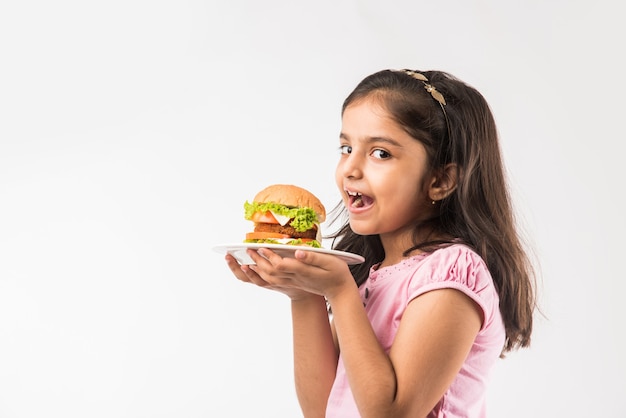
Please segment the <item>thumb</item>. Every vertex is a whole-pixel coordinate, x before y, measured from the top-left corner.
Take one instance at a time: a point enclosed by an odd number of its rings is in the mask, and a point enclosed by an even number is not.
[[[310,252],[298,249],[298,250],[295,251],[294,256],[296,259],[302,262],[306,262],[310,253]]]
[[[304,264],[315,267],[321,268],[325,270],[329,270],[337,268],[336,264],[339,260],[335,257],[330,255],[317,253],[317,252],[303,250],[297,249],[294,254],[294,258]]]

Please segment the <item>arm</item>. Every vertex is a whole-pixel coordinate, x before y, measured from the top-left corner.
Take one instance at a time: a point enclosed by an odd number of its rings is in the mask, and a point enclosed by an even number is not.
[[[329,296],[339,343],[349,381],[356,402],[363,417],[381,417],[426,416],[445,392],[458,372],[481,325],[481,312],[471,299],[459,291],[449,289],[432,291],[413,300],[406,309],[393,345],[388,356],[379,344],[366,316],[359,297],[348,289]]]
[[[297,300],[292,300],[291,307],[292,311],[293,331],[294,362],[295,384],[299,402],[305,417],[324,417],[328,398],[335,376],[338,358],[338,354],[332,336],[325,299],[320,296],[314,296]]]
[[[261,257],[255,252],[250,252],[250,256],[259,264],[255,266],[239,265],[231,255],[226,255],[226,262],[233,273],[239,280],[286,294],[291,300],[294,360],[294,372],[296,391],[300,405],[305,417],[324,417],[328,398],[335,376],[338,358],[338,353],[331,327],[326,302],[323,296],[310,293],[288,280],[280,281],[270,275],[275,273],[268,261]],[[272,254],[275,263],[279,263],[280,257]],[[268,269],[271,274],[265,273]]]
[[[250,254],[257,266],[241,267],[242,272],[232,268],[239,279],[288,294],[294,303],[300,304],[312,295],[325,296],[332,307],[334,331],[342,356],[352,391],[362,417],[392,417],[425,416],[446,391],[461,367],[481,326],[482,314],[479,307],[467,296],[457,290],[449,289],[435,290],[422,295],[410,302],[404,314],[389,354],[382,349],[368,319],[355,283],[345,263],[331,256],[296,250],[296,259],[282,258],[266,249]],[[312,321],[311,306],[300,305],[294,313],[294,327],[298,327],[298,352],[295,357],[301,370],[311,370],[313,360],[308,346],[312,333],[302,338],[307,325],[295,325],[324,323],[324,327],[315,327],[316,331],[327,330],[327,316],[322,320],[321,299],[317,299],[319,304],[316,319]],[[305,409],[314,404],[317,412],[322,401],[316,398],[326,394],[323,403],[327,401],[326,388],[311,393],[303,380],[304,372],[298,378],[302,387],[297,391]],[[327,366],[317,378],[326,382]],[[330,350],[313,351],[324,359]],[[323,336],[313,345],[330,340]],[[334,376],[336,359],[331,370]]]

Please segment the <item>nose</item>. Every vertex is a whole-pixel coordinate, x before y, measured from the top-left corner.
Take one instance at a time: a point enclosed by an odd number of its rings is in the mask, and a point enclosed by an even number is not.
[[[356,153],[352,153],[350,154],[344,154],[340,160],[337,167],[337,174],[342,176],[344,178],[358,178],[362,177],[362,162]]]

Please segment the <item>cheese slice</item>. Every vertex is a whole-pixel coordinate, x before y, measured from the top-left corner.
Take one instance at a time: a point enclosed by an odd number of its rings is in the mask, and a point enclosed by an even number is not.
[[[277,238],[275,238],[271,239],[273,240],[279,243],[279,244],[283,244],[285,245],[294,240],[294,238],[281,239]]]
[[[275,218],[279,223],[281,226],[285,226],[289,221],[291,218],[287,216],[281,215],[274,212],[270,211]]]

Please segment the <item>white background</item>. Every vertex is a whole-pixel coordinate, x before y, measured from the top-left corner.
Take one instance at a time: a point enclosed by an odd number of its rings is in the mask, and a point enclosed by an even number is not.
[[[112,0],[107,2],[58,0],[0,2],[0,417],[300,417],[292,382],[291,334],[288,298],[236,282],[212,246],[239,241],[250,226],[243,219],[242,204],[268,183],[289,182],[311,189],[330,209],[339,201],[333,179],[342,100],[364,76],[383,68],[445,69],[478,88],[491,104],[498,123],[520,225],[541,264],[541,302],[546,318],[538,317],[532,348],[511,354],[496,365],[489,397],[490,417],[626,417],[624,265],[624,124],[625,67],[623,56],[624,25],[618,1],[533,0],[524,2],[487,0],[423,2],[409,1],[182,1]]]

